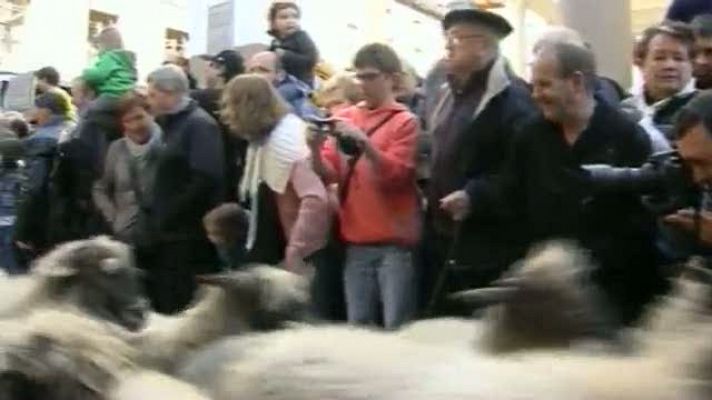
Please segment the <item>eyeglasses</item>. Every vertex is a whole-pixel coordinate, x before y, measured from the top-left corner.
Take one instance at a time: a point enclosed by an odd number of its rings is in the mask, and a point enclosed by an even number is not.
[[[260,66],[255,66],[251,68],[250,68],[248,72],[251,73],[274,73],[275,71],[270,69],[266,67]]]
[[[485,35],[479,34],[471,34],[467,35],[445,35],[444,38],[447,43],[451,43],[455,45],[459,45],[469,40],[481,40],[485,38]]]
[[[360,81],[372,81],[379,77],[383,73],[379,72],[365,72],[363,73],[357,73],[355,76],[356,79]]]

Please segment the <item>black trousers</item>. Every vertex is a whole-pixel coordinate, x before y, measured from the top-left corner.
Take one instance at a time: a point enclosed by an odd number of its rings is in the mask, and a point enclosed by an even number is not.
[[[332,241],[327,247],[319,251],[310,257],[307,261],[313,263],[315,268],[315,272],[311,287],[312,307],[312,312],[319,320],[337,322],[346,321],[346,315],[343,282],[343,248],[336,241]]]
[[[195,240],[183,240],[155,244],[148,247],[137,247],[136,252],[138,266],[146,272],[145,288],[147,294],[155,311],[166,314],[172,314],[183,310],[190,304],[197,286],[195,279],[196,275],[213,273],[219,271],[219,260],[211,244],[207,241]]]

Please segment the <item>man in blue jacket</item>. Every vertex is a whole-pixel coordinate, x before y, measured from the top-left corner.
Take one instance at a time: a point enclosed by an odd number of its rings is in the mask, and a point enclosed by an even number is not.
[[[311,104],[309,96],[312,90],[308,85],[285,71],[281,62],[276,53],[268,51],[257,53],[252,57],[248,64],[248,72],[255,73],[263,76],[274,85],[282,97],[291,107],[293,112],[301,118],[307,119],[316,115],[316,108]]]

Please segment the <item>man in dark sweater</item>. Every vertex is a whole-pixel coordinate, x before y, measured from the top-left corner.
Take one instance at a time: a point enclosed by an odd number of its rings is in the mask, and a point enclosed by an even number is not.
[[[574,239],[589,250],[600,266],[593,277],[607,296],[617,317],[624,323],[632,322],[639,316],[642,306],[664,287],[664,281],[656,269],[653,240],[654,224],[642,206],[637,195],[628,193],[605,193],[596,190],[588,175],[580,166],[588,164],[605,164],[622,167],[636,167],[645,162],[651,151],[650,140],[636,125],[612,107],[594,99],[595,65],[593,54],[588,50],[569,44],[551,44],[539,52],[532,71],[533,97],[543,114],[524,125],[514,141],[506,164],[499,178],[473,181],[466,187],[473,204],[466,214],[473,220],[493,214],[505,214],[518,220],[518,228],[510,234],[519,236],[528,244],[556,238]]]
[[[167,313],[178,311],[189,303],[194,292],[194,275],[211,271],[218,265],[217,257],[202,228],[203,215],[224,199],[224,152],[218,124],[188,96],[188,80],[181,69],[172,65],[159,68],[148,76],[148,100],[162,130],[162,146],[157,162],[153,198],[147,202],[152,205],[148,211],[154,240],[144,258],[149,269],[148,292],[156,311]]]

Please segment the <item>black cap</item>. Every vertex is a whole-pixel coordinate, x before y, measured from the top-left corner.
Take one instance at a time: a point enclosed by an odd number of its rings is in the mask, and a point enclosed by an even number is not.
[[[445,31],[453,25],[457,23],[469,23],[486,26],[491,29],[502,39],[509,35],[514,29],[507,20],[498,14],[481,9],[475,5],[472,1],[466,0],[456,0],[448,4],[448,11],[442,21],[442,26]]]
[[[227,82],[235,76],[242,74],[245,72],[244,60],[241,54],[235,50],[228,49],[222,51],[215,55],[207,57],[207,60],[224,67],[224,72],[223,76]]]

